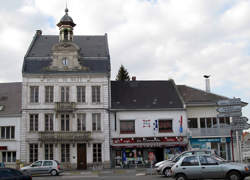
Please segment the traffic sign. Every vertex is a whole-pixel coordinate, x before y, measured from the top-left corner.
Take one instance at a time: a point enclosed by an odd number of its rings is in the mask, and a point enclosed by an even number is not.
[[[217,114],[217,117],[240,117],[242,114],[242,112],[232,112],[230,113],[221,113]]]
[[[231,99],[221,100],[217,102],[217,105],[222,106],[228,106],[237,105],[241,105],[241,99],[239,98],[235,98]]]
[[[232,130],[242,130],[249,129],[250,128],[250,124],[246,124],[248,123],[244,124],[239,124],[235,126],[232,126]]]
[[[223,107],[220,107],[216,109],[218,111],[216,112],[222,113],[226,113],[237,112],[241,112],[241,106],[227,106]]]
[[[239,123],[242,122],[247,122],[248,120],[248,118],[246,117],[233,117],[232,120],[232,122],[238,123],[239,121]]]

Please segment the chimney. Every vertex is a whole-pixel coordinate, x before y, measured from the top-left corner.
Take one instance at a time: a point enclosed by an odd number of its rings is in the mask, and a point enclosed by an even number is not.
[[[210,90],[210,78],[209,80],[210,75],[204,75],[205,81],[205,85],[206,85],[205,87],[205,91],[208,93],[212,92]]]
[[[42,35],[42,30],[36,30],[36,34],[38,35]]]
[[[132,81],[136,81],[136,76],[132,76]]]

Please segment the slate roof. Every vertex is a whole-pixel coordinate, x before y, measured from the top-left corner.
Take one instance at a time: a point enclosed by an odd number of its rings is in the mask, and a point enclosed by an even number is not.
[[[79,54],[80,56],[80,64],[83,64],[90,67],[87,67],[88,71],[80,71],[86,73],[110,73],[110,59],[107,38],[106,34],[102,36],[74,36],[73,42],[79,46],[80,50]],[[38,33],[42,31],[37,31],[37,32],[25,56],[23,66],[23,73],[32,73],[36,74],[41,73],[59,73],[55,71],[46,71],[46,67],[50,64],[51,60],[52,52],[51,50],[53,45],[59,42],[59,35],[42,35]],[[66,73],[71,73],[73,72],[67,71]]]
[[[182,97],[185,103],[185,104],[190,105],[216,105],[216,104],[219,100],[230,99],[224,96],[216,95],[218,94],[209,93],[205,91],[188,86],[184,85],[177,85],[177,89],[179,90],[180,94]]]
[[[183,104],[179,96],[177,91],[173,79],[168,81],[131,81],[127,82],[117,81],[111,81],[111,109],[129,109],[133,110],[137,109],[166,109],[183,108]]]
[[[22,89],[22,83],[20,82],[15,82],[11,83],[0,83],[0,105],[3,105],[4,107],[2,111],[0,111],[0,116],[5,115],[9,116],[16,115],[21,115],[21,107]]]

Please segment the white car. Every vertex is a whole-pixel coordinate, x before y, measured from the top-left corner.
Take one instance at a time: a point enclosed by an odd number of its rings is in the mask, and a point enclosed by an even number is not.
[[[63,171],[62,167],[61,167],[59,162],[55,160],[40,160],[38,161],[37,161],[28,166],[26,166],[20,169],[23,173],[30,174],[30,175],[37,174],[49,174],[54,175],[52,176],[58,175],[63,172]]]

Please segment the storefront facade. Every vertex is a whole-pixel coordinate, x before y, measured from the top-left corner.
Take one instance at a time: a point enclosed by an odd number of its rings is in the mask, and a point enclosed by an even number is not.
[[[112,143],[112,153],[111,157],[113,160],[114,167],[129,167],[127,168],[134,167],[147,167],[151,166],[151,163],[158,162],[172,157],[176,154],[183,152],[187,147],[187,141],[186,137],[179,136],[181,137],[147,137],[125,138],[113,138]]]
[[[191,147],[193,148],[206,149],[210,149],[214,150],[216,154],[223,158],[227,160],[232,160],[231,153],[231,138],[229,137],[215,137],[213,138],[193,138],[189,139]]]

